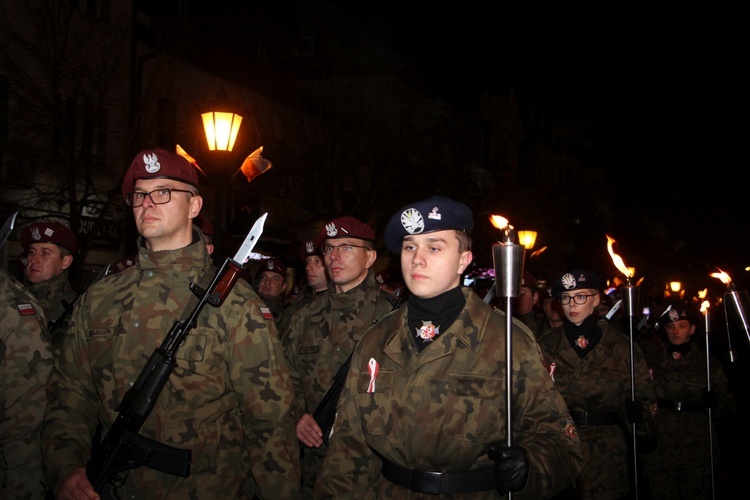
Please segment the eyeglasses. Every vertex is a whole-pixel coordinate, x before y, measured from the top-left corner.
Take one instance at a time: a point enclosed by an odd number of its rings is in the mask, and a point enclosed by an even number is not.
[[[354,248],[363,248],[367,250],[372,250],[368,247],[359,245],[346,244],[334,246],[332,245],[325,245],[321,247],[321,250],[324,255],[331,255],[334,250],[338,250],[342,254],[348,254],[352,252]]]
[[[572,298],[575,304],[581,305],[586,304],[588,297],[592,297],[597,294],[578,294],[573,296],[565,295],[561,295],[557,300],[563,305],[568,305]]]
[[[181,192],[188,193],[192,196],[196,196],[192,191],[173,188],[161,188],[147,192],[136,192],[128,193],[124,198],[127,205],[134,208],[142,206],[147,195],[155,205],[168,204],[171,200],[171,192]]]

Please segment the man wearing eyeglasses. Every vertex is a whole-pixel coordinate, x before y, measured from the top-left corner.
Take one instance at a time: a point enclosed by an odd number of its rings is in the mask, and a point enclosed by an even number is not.
[[[641,439],[653,437],[655,428],[651,410],[655,409],[656,397],[646,362],[638,346],[634,346],[633,371],[635,382],[635,401],[631,401],[630,343],[628,337],[605,318],[600,319],[596,309],[600,302],[599,275],[587,269],[577,268],[563,274],[553,283],[552,294],[561,304],[564,315],[563,324],[542,335],[538,340],[552,379],[565,400],[577,427],[584,453],[585,464],[576,482],[574,497],[584,499],[617,499],[625,497],[630,491],[629,469],[632,459],[629,455],[629,442],[632,438],[632,424],[636,424],[636,436]]]
[[[338,370],[346,362],[354,347],[367,329],[394,308],[387,300],[387,293],[381,291],[371,269],[377,257],[375,247],[375,231],[367,224],[351,216],[343,216],[326,223],[318,240],[323,242],[321,250],[330,280],[328,292],[318,296],[308,305],[295,312],[289,319],[283,338],[295,388],[297,419],[297,437],[304,446],[302,460],[302,486],[303,498],[312,498],[317,475],[328,448],[324,443],[322,431],[312,415],[330,387]]]
[[[60,359],[55,363],[46,388],[49,396],[42,438],[42,450],[47,482],[56,498],[94,498],[95,493],[85,473],[85,463],[91,455],[98,420],[104,437],[118,417],[118,405],[177,320],[184,320],[198,301],[189,284],[197,283],[205,289],[216,273],[201,232],[193,227],[202,205],[196,172],[184,158],[161,148],[138,152],[121,184],[124,200],[131,208],[139,234],[135,264],[92,285],[75,308]],[[262,314],[263,303],[245,279],[239,279],[219,307],[205,306],[176,353],[176,366],[140,430],[140,436],[177,448],[192,450],[192,464],[187,478],[143,466],[128,471],[116,493],[122,498],[296,498],[299,494],[299,451],[292,418],[293,388],[273,320]]]

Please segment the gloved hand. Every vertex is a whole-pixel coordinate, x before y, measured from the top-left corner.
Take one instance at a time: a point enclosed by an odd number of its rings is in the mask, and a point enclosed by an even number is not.
[[[703,403],[706,408],[711,409],[716,409],[718,405],[718,400],[717,393],[712,391],[704,390],[703,393]]]
[[[643,419],[643,405],[640,401],[625,400],[626,414],[628,421],[632,424],[640,424]]]
[[[495,442],[490,444],[488,451],[488,457],[495,462],[495,467],[496,489],[500,495],[504,495],[508,492],[517,492],[522,490],[525,486],[527,482],[529,473],[529,464],[525,450],[522,447],[514,446],[509,447],[499,442]]]

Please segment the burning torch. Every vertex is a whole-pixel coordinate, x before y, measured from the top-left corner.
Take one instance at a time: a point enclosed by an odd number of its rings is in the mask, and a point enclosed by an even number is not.
[[[493,215],[490,219],[495,227],[503,230],[503,241],[493,244],[493,260],[495,272],[495,293],[500,297],[506,298],[506,354],[507,374],[506,378],[507,424],[507,447],[512,446],[511,426],[512,418],[511,410],[512,368],[512,297],[518,297],[520,293],[525,253],[525,246],[516,243],[516,231],[505,218]]]
[[[620,287],[621,295],[625,309],[624,310],[628,317],[629,331],[631,402],[635,402],[635,384],[634,361],[634,319],[639,301],[639,287],[633,284],[632,268],[628,268],[621,257],[613,251],[613,245],[617,242],[607,234],[607,248],[615,266],[625,276],[626,280],[624,285]],[[637,450],[636,427],[636,423],[631,423],[634,467],[634,480],[636,499],[638,496],[638,473]]]
[[[750,342],[750,322],[746,313],[747,308],[746,305],[750,301],[746,290],[737,291],[730,276],[725,272],[719,269],[719,273],[711,273],[710,276],[720,280],[728,287],[723,299],[725,310],[725,314],[727,325],[727,334],[730,362],[734,362],[734,355],[731,343],[731,337],[729,333],[729,327],[727,309],[727,304],[729,304],[729,309],[737,322],[744,330]]]

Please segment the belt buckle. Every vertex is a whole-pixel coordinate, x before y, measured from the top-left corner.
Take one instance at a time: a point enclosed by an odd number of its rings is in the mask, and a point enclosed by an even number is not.
[[[683,403],[681,402],[676,402],[675,406],[675,410],[679,412],[683,411]]]
[[[412,474],[411,489],[412,491],[426,493],[437,494],[441,493],[442,477],[442,473],[435,472],[419,471],[421,472]]]

